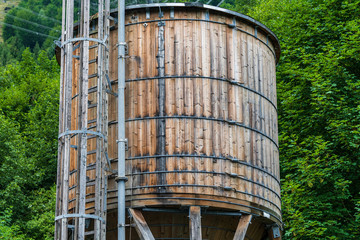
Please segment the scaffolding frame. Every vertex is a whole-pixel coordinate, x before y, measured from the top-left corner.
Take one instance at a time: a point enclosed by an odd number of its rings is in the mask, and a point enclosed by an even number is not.
[[[59,126],[58,159],[57,185],[55,219],[55,239],[61,240],[74,239],[84,240],[88,235],[95,239],[102,240],[106,239],[106,218],[107,178],[105,170],[107,162],[107,127],[108,123],[107,114],[107,99],[105,80],[109,72],[108,38],[110,31],[110,0],[98,0],[98,21],[97,38],[90,38],[90,0],[81,0],[80,5],[81,13],[78,36],[74,37],[74,0],[63,0],[62,8],[61,61],[60,85]],[[96,42],[97,54],[97,90],[96,97],[97,101],[96,110],[96,131],[91,130],[88,119],[89,99],[89,49],[90,42]],[[89,149],[88,139],[96,137],[95,161],[95,179],[91,179],[95,184],[94,208],[93,212],[87,212],[86,203],[91,200],[87,193],[88,181],[87,173]],[[78,89],[74,88],[73,80],[73,62],[79,60],[80,72],[77,84]],[[77,123],[72,125],[72,107],[77,107],[79,113],[76,117]],[[76,174],[75,184],[69,188],[69,182],[70,174]],[[80,57],[74,56],[73,51],[80,46]],[[78,164],[75,170],[70,171],[70,162]],[[70,190],[75,188],[75,198],[70,199]],[[93,220],[94,223],[89,232],[85,230],[89,227],[89,220]],[[69,202],[76,201],[73,208],[69,210]],[[75,149],[76,154],[71,154],[71,148]],[[75,141],[77,145],[70,145]]]

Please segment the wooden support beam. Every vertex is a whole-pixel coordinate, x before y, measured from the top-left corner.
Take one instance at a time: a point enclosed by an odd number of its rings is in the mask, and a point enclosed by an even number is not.
[[[140,210],[136,209],[129,208],[129,211],[134,220],[135,224],[135,228],[141,240],[155,240],[155,239],[150,230]]]
[[[233,240],[244,240],[247,230],[252,218],[252,215],[242,215],[240,219]]]
[[[189,223],[190,227],[190,240],[200,240],[202,239],[201,224],[201,208],[198,206],[191,206],[189,210],[189,217],[190,219]]]

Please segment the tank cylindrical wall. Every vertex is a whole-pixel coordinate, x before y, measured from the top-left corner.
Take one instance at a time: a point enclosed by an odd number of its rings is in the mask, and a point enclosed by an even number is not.
[[[226,210],[239,210],[260,216],[269,215],[272,222],[281,223],[281,212],[277,116],[276,101],[276,82],[275,67],[280,51],[279,44],[273,33],[261,24],[246,16],[214,7],[190,7],[185,4],[164,5],[146,8],[139,6],[130,7],[126,13],[126,36],[127,48],[126,71],[126,134],[128,141],[128,150],[126,154],[126,173],[129,180],[126,184],[126,200],[129,207],[195,205]],[[108,154],[112,164],[112,169],[117,169],[117,98],[109,94],[108,109]],[[110,77],[113,91],[117,92],[117,29],[113,28],[110,35]],[[117,209],[116,186],[114,178],[110,178],[108,186],[108,209]],[[92,48],[90,54],[89,75],[96,74],[96,48]],[[96,116],[96,106],[89,110],[89,120]],[[96,86],[96,76],[89,80],[89,88]],[[78,64],[74,63],[74,78],[77,73]],[[95,173],[90,171],[88,175],[91,180]],[[89,99],[96,98],[96,93],[90,94]],[[88,194],[95,190],[89,187]],[[87,211],[91,211],[91,200]],[[76,119],[76,108],[73,115]],[[72,166],[76,170],[76,162]],[[159,14],[159,8],[164,15]]]

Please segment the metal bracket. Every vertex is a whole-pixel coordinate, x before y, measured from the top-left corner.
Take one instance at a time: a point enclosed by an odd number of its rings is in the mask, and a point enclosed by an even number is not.
[[[105,92],[112,95],[116,97],[118,97],[118,94],[107,89],[106,88]]]
[[[105,74],[105,76],[107,80],[108,85],[110,90],[112,91],[111,81],[108,74]]]
[[[104,40],[102,40],[94,38],[89,38],[83,37],[73,38],[66,41],[61,45],[61,49],[62,48],[67,44],[74,42],[81,41],[89,41],[98,42],[100,44],[104,45],[107,50],[106,41],[106,40],[108,36],[105,36]]]
[[[150,8],[146,8],[146,19],[150,19]]]
[[[54,44],[61,48],[62,46],[61,45],[61,41],[55,40],[54,39]]]
[[[270,219],[270,214],[266,212],[263,212],[263,216]]]
[[[171,7],[170,10],[170,18],[173,19],[174,19],[175,15],[174,17],[175,14],[174,13],[174,7]]]
[[[108,18],[110,20],[114,21],[115,25],[116,24],[118,23],[118,19],[113,17],[109,15]]]
[[[277,225],[272,227],[273,235],[274,238],[279,238],[281,236],[279,227]]]
[[[107,151],[105,151],[105,156],[110,170],[112,171],[111,167],[111,163],[109,158],[108,155]]]
[[[107,141],[105,137],[102,133],[94,131],[86,130],[72,130],[70,131],[61,132],[63,133],[59,134],[58,139],[59,139],[65,136],[73,134],[75,135],[78,134],[90,134],[95,135],[104,139],[105,143]]]
[[[55,217],[55,221],[57,221],[64,218],[88,218],[101,221],[101,222],[106,223],[104,219],[96,215],[88,214],[66,214],[64,215],[60,215]]]

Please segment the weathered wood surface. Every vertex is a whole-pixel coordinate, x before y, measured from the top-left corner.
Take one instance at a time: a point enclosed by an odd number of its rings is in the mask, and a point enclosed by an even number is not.
[[[198,206],[190,206],[189,211],[189,220],[190,236],[190,240],[201,240],[202,238],[201,218],[201,208]]]
[[[128,180],[126,187],[127,203],[131,206],[158,206],[175,204],[184,205],[202,205],[262,214],[256,207],[272,214],[271,220],[281,219],[277,123],[276,96],[274,45],[270,40],[267,46],[267,35],[263,32],[257,29],[257,39],[253,36],[255,32],[254,26],[245,22],[240,18],[212,11],[207,16],[206,9],[175,8],[174,19],[190,19],[188,20],[164,21],[166,26],[159,26],[158,9],[151,9],[150,19],[146,19],[145,9],[129,11],[126,17],[126,40],[128,44],[128,57],[126,61],[126,133],[129,148],[126,154],[126,168]],[[112,164],[112,169],[116,169],[117,159],[117,98],[108,94],[108,134],[107,151]],[[109,74],[113,92],[117,92],[117,57],[116,44],[117,34],[116,29],[110,32],[109,43]],[[110,177],[108,187],[108,209],[116,208],[116,183]],[[90,201],[95,190],[94,186],[88,186],[87,191],[89,198],[86,209],[88,213],[94,210],[94,203]],[[96,106],[89,109],[89,127],[96,127],[90,120],[96,117]],[[89,77],[96,72],[97,66],[95,62],[89,64]],[[88,139],[89,150],[96,150],[96,139]],[[164,15],[163,19],[170,19],[170,9],[162,8]],[[90,59],[96,59],[96,48],[90,48]],[[95,170],[89,170],[86,175],[91,179],[95,179]],[[89,93],[89,101],[97,101],[96,93]],[[96,85],[96,78],[89,80],[89,90]],[[89,154],[88,164],[95,163],[95,155]],[[74,63],[74,75],[78,73],[79,66]],[[78,163],[74,162],[71,170],[76,170]],[[73,109],[75,117],[79,110]],[[78,173],[74,173],[74,182]],[[159,39],[162,35],[164,43]],[[163,43],[164,51],[160,48]],[[75,189],[72,194],[76,197]],[[235,28],[227,24],[234,24]],[[77,89],[76,82],[73,89]]]
[[[138,206],[144,205],[141,196],[160,193],[181,194],[203,194],[209,196],[237,199],[254,204],[280,217],[280,196],[277,141],[275,79],[275,58],[266,42],[266,36],[261,31],[257,31],[258,39],[250,35],[255,33],[254,27],[244,23],[241,19],[211,12],[208,17],[212,22],[200,21],[206,18],[205,11],[175,9],[175,18],[199,20],[164,21],[166,25],[159,27],[159,22],[153,21],[143,25],[144,21],[159,20],[157,10],[152,10],[150,19],[146,19],[144,10],[132,11],[126,18],[129,24],[126,28],[128,47],[126,101],[126,133],[129,140],[129,149],[127,153],[127,173],[130,179],[126,192],[128,201]],[[162,28],[165,48],[164,53],[165,70],[163,74],[159,59],[159,32]],[[116,124],[109,125],[109,139],[116,138]],[[116,149],[109,140],[109,158],[116,159]],[[109,111],[109,122],[116,121],[116,112]],[[109,97],[109,110],[116,104],[116,98]],[[165,124],[165,143],[158,140],[164,138],[160,122]],[[116,55],[110,51],[110,58],[116,67]],[[163,9],[165,19],[170,19],[170,11]],[[117,192],[109,192],[110,201],[115,196]],[[111,79],[117,79],[116,72],[112,71]],[[227,24],[235,24],[237,28],[229,28]],[[165,90],[160,90],[163,81],[165,85]],[[162,114],[162,102],[166,104]],[[116,81],[113,86],[116,90]]]

